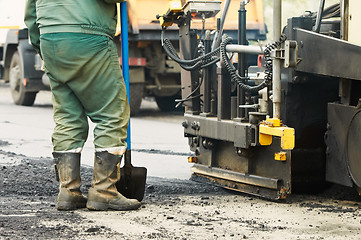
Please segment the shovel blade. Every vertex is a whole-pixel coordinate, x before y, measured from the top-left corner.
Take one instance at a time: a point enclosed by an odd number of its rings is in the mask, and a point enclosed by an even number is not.
[[[127,198],[132,199],[137,199],[138,201],[142,201],[144,197],[146,181],[147,171],[148,170],[144,167],[134,167],[130,165],[131,166],[125,166],[120,169],[120,179],[116,184],[117,189],[121,194]]]

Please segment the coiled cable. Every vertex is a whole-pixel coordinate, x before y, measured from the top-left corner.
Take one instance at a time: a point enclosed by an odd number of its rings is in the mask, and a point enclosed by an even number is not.
[[[237,83],[243,90],[251,92],[257,92],[262,89],[266,87],[272,80],[273,71],[272,66],[272,59],[270,55],[271,51],[277,48],[287,39],[286,35],[282,34],[279,40],[275,42],[271,43],[267,45],[264,51],[265,67],[266,68],[265,73],[265,77],[264,81],[260,84],[255,86],[251,86],[244,83],[242,80],[247,79],[247,78],[242,77],[238,74],[236,69],[230,61],[227,54],[226,49],[226,45],[232,42],[232,38],[226,35],[224,36],[220,46],[221,57],[224,64],[231,77],[231,79]]]
[[[162,32],[162,37],[161,39],[163,48],[168,56],[173,60],[179,64],[182,68],[188,71],[192,71],[197,69],[201,69],[209,66],[219,61],[220,59],[216,56],[220,53],[220,48],[218,48],[213,51],[198,57],[194,59],[188,60],[181,59],[178,55],[171,42],[168,38],[164,38],[163,33],[164,35],[164,29]]]
[[[273,63],[272,59],[270,55],[272,51],[278,48],[287,38],[285,34],[282,34],[279,40],[275,42],[269,43],[266,47],[264,51],[265,70],[265,83],[267,84],[272,81],[273,73],[273,68],[272,63]]]
[[[262,89],[267,86],[266,82],[264,80],[261,84],[254,86],[250,86],[241,81],[245,79],[246,78],[239,76],[236,69],[232,63],[231,63],[226,51],[226,45],[232,42],[232,38],[226,35],[224,35],[221,43],[220,46],[221,57],[226,69],[230,75],[232,80],[236,82],[238,86],[242,88],[243,90],[251,92],[256,92]]]

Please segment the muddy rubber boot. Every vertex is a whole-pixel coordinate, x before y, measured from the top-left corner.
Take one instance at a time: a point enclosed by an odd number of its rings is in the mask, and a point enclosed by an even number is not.
[[[133,210],[138,209],[141,205],[139,201],[135,199],[129,199],[125,197],[117,191],[115,184],[119,179],[119,170],[121,158],[118,156],[111,154],[107,152],[96,152],[95,156],[93,178],[92,186],[89,190],[88,196],[87,207],[90,210],[107,210],[109,209],[122,211],[129,210]]]
[[[80,174],[80,153],[62,153],[54,152],[53,155],[56,165],[55,164],[57,177],[60,184],[59,191],[56,208],[59,210],[72,210],[80,208],[85,208],[87,199],[83,195],[80,190],[81,181]]]

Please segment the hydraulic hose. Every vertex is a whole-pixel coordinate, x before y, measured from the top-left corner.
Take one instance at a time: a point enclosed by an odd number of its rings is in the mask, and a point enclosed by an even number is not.
[[[274,50],[280,46],[287,38],[286,35],[282,34],[281,34],[280,38],[278,41],[270,43],[267,45],[264,51],[265,70],[265,81],[267,84],[272,81],[273,69],[272,63],[272,59],[270,55],[272,50]]]
[[[273,71],[272,66],[272,59],[270,55],[272,50],[276,49],[278,47],[287,39],[286,35],[282,34],[279,40],[275,42],[271,43],[267,45],[264,51],[265,67],[266,68],[265,73],[265,80],[260,84],[255,86],[251,86],[247,85],[242,82],[243,78],[238,74],[236,69],[230,61],[230,60],[227,55],[226,50],[226,45],[232,42],[232,38],[228,36],[225,36],[222,42],[220,47],[221,57],[224,64],[227,70],[231,76],[231,79],[235,81],[240,87],[246,91],[255,92],[256,92],[266,87],[272,80],[272,75]]]
[[[168,38],[163,38],[163,36],[162,37],[162,44],[163,48],[168,56],[173,60],[179,64],[182,68],[188,71],[190,71],[207,67],[219,61],[219,58],[215,55],[218,55],[220,51],[220,47],[211,52],[204,55],[198,57],[194,59],[188,60],[181,59],[178,55],[172,44]],[[163,35],[163,31],[162,30],[162,35]]]
[[[228,36],[225,35],[222,42],[221,43],[220,47],[221,57],[224,64],[231,77],[231,79],[237,83],[243,90],[251,92],[257,92],[262,89],[266,87],[267,85],[266,81],[264,81],[260,84],[255,86],[251,86],[246,84],[242,82],[243,78],[238,74],[236,69],[230,61],[230,60],[227,55],[226,49],[226,45],[232,42],[232,38]]]

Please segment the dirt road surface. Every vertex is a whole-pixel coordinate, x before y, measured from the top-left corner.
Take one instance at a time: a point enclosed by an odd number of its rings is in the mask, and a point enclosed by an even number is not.
[[[189,152],[179,124],[182,118],[179,114],[165,115],[158,113],[155,107],[149,107],[152,103],[142,108],[143,112],[133,122],[133,134],[135,153],[134,158],[139,166],[146,166],[150,170],[146,188],[146,194],[141,209],[129,212],[95,212],[84,209],[67,212],[56,211],[55,206],[58,185],[54,177],[50,138],[53,125],[51,118],[51,105],[49,93],[42,93],[33,108],[28,108],[12,105],[7,85],[0,84],[0,239],[182,239],[340,239],[361,239],[361,199],[353,189],[332,185],[324,191],[316,194],[293,194],[286,201],[276,202],[230,191],[189,180],[189,166],[186,162],[186,157]],[[92,178],[92,163],[87,157],[92,155],[91,136],[85,150],[85,156],[81,170],[83,184],[82,190],[86,195]]]

